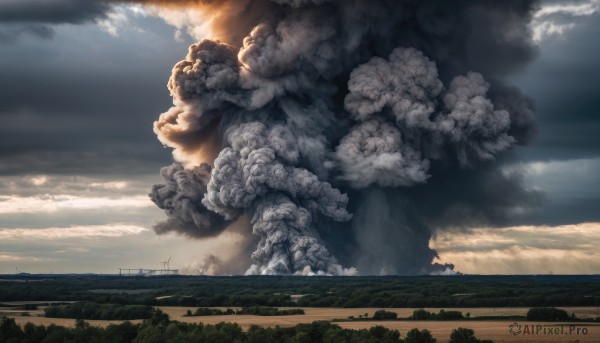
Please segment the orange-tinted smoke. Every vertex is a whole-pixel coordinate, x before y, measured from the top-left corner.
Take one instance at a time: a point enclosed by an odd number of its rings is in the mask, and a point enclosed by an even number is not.
[[[197,19],[204,24],[208,22],[214,37],[204,37],[207,38],[216,39],[237,46],[241,46],[244,37],[246,37],[255,26],[262,23],[266,23],[279,14],[280,9],[272,2],[268,0],[153,0],[107,0],[111,2],[122,3],[135,3],[142,4],[156,8],[169,10],[188,9],[193,9],[201,17]]]
[[[188,168],[204,163],[213,164],[221,149],[219,130],[220,117],[216,117],[205,127],[199,130],[191,129],[190,124],[194,120],[189,118],[181,118],[187,114],[182,108],[174,107],[162,114],[154,124],[154,131],[162,143],[174,149],[173,154],[174,158]]]
[[[180,27],[192,26],[192,32],[196,28],[200,28],[200,38],[216,39],[237,46],[241,46],[244,39],[256,25],[267,22],[277,13],[276,6],[269,0],[105,0],[114,3],[122,3],[141,4],[151,8],[164,18],[169,18],[169,22]],[[174,149],[173,153],[174,158],[188,168],[204,162],[212,164],[220,151],[221,145],[218,128],[220,120],[214,119],[205,127],[199,130],[194,128],[193,109],[179,106],[175,106],[161,116],[154,124],[154,130],[161,142]],[[192,22],[188,21],[191,16]]]

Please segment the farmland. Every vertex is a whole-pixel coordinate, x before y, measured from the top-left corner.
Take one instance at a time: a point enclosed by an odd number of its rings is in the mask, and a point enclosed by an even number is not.
[[[428,329],[439,342],[447,342],[451,331],[459,327],[473,328],[478,338],[504,342],[514,341],[516,337],[509,333],[509,327],[519,315],[519,325],[548,325],[549,323],[527,322],[524,317],[531,306],[554,306],[565,310],[576,318],[593,321],[600,316],[600,279],[596,276],[494,276],[486,277],[472,276],[450,277],[359,277],[347,278],[327,277],[313,278],[291,277],[183,277],[145,278],[105,276],[89,276],[39,277],[33,276],[28,279],[0,281],[0,315],[15,318],[17,324],[22,326],[29,322],[39,325],[54,324],[69,327],[75,327],[75,319],[43,317],[44,309],[51,302],[71,303],[84,301],[98,304],[145,305],[160,309],[174,321],[191,324],[202,323],[212,325],[224,322],[237,323],[242,330],[249,330],[252,326],[292,328],[297,325],[323,321],[330,322],[344,329],[366,329],[378,325],[398,331],[404,336],[412,328]],[[271,306],[283,310],[300,308],[306,313],[302,315],[262,316],[241,314],[231,315],[185,316],[188,311],[193,312],[200,307],[238,310],[246,306]],[[572,322],[587,329],[587,335],[536,336],[524,335],[517,337],[522,342],[600,342],[600,322]],[[425,321],[407,320],[416,308],[436,313],[442,309],[469,313],[469,319],[448,321]],[[396,313],[400,320],[376,321],[370,319],[376,311],[382,309]],[[122,322],[116,320],[87,320],[92,327],[103,327]],[[130,321],[141,325],[142,319]],[[397,303],[404,306],[390,306]]]
[[[195,310],[195,307],[160,307],[171,319],[186,323],[193,323],[216,324],[223,322],[237,323],[246,331],[252,324],[267,327],[291,327],[301,323],[311,323],[315,321],[327,321],[367,313],[370,317],[378,308],[302,308],[306,314],[274,317],[265,317],[250,315],[229,315],[194,317],[184,317],[187,310]],[[339,322],[335,323],[343,328],[350,329],[366,329],[378,325],[399,331],[403,335],[413,328],[428,329],[439,342],[446,342],[453,328],[464,327],[473,329],[479,338],[492,340],[496,342],[513,342],[516,338],[508,332],[508,327],[513,322],[502,320],[466,320],[462,321],[371,321]],[[566,335],[549,337],[531,335],[520,336],[518,341],[527,342],[539,342],[542,337],[545,342],[571,342],[577,340],[581,342],[600,342],[600,325],[592,323],[576,323],[588,327],[588,334],[573,336]],[[527,312],[528,308],[458,308],[463,313],[470,312],[472,317],[500,315],[523,315]],[[17,323],[23,325],[29,322],[39,325],[48,325],[53,324],[71,327],[75,326],[75,320],[71,319],[15,316]],[[600,316],[600,308],[584,307],[572,308],[563,308],[581,318],[588,318]],[[398,317],[407,317],[411,315],[414,309],[400,308],[402,309],[386,309],[398,313]],[[90,325],[104,327],[121,321],[113,321],[89,320]],[[550,323],[537,323],[521,322],[521,324],[538,325],[547,325]],[[440,308],[428,308],[427,310],[437,312]],[[141,323],[141,320],[133,320],[132,323]],[[570,323],[551,323],[568,325]]]

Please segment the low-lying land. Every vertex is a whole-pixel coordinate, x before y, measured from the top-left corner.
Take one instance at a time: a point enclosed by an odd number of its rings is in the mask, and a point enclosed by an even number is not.
[[[19,325],[13,318],[2,318],[0,322],[0,342],[105,342],[115,343],[138,342],[186,342],[190,341],[205,342],[273,343],[284,342],[335,342],[339,343],[366,342],[395,343],[432,343],[436,342],[428,329],[421,330],[414,328],[407,331],[403,338],[399,331],[381,326],[374,326],[367,329],[349,329],[324,321],[318,321],[308,324],[298,324],[292,327],[266,327],[254,325],[245,330],[235,323],[220,323],[215,325],[193,324],[170,320],[169,316],[157,310],[152,317],[140,323],[125,322],[104,327],[96,327],[83,320],[77,320],[74,327],[51,325],[47,326],[30,323]],[[452,330],[448,338],[441,341],[479,343],[493,343],[493,340],[479,340],[472,329],[459,327]]]
[[[331,320],[353,316],[357,318],[361,315],[369,317],[373,317],[376,311],[381,310],[380,308],[325,308],[303,307],[304,315],[292,316],[294,321],[305,319],[310,321],[321,320]],[[453,308],[452,310],[459,311],[463,313],[470,313],[470,317],[474,319],[481,317],[503,317],[521,316],[526,317],[529,308],[520,308],[511,307],[507,308]],[[561,307],[570,314],[575,314],[576,317],[592,319],[600,316],[600,307]],[[189,309],[192,312],[197,309],[193,307],[184,307],[163,306],[158,307],[173,318],[183,317]],[[399,318],[406,318],[412,315],[414,311],[420,309],[410,308],[390,308],[385,310],[397,313]],[[440,308],[425,308],[426,311],[437,313],[441,310],[449,310]],[[220,307],[215,308],[225,312],[228,308]],[[279,310],[293,309],[283,307]],[[232,308],[233,311],[238,310],[238,308]],[[235,318],[242,317],[236,314]]]
[[[520,334],[517,338],[509,332],[509,327],[514,321],[500,320],[473,320],[479,316],[503,315],[508,317],[517,314],[525,316],[530,308],[459,308],[454,310],[464,313],[471,312],[471,320],[442,321],[426,320],[410,320],[376,321],[372,320],[339,322],[333,323],[343,328],[357,330],[380,326],[390,329],[399,331],[403,338],[410,329],[429,330],[434,338],[441,342],[447,342],[452,330],[461,327],[475,330],[477,337],[498,342],[512,342],[516,340],[524,342],[573,342],[577,340],[581,342],[600,342],[600,327],[593,323],[563,322],[538,322],[518,321],[519,326],[538,326],[542,327],[550,325],[564,325],[563,331],[568,333],[571,324],[587,328],[587,334],[555,335],[550,336],[530,334]],[[344,318],[361,315],[371,317],[381,309],[375,308],[301,308],[305,315],[295,315],[268,317],[253,315],[218,315],[194,317],[185,317],[187,311],[196,311],[196,307],[160,307],[160,309],[172,319],[183,323],[194,324],[200,323],[214,325],[224,322],[234,323],[244,330],[248,330],[254,325],[265,327],[293,327],[299,324],[308,324],[318,321],[332,321],[337,318]],[[12,316],[22,326],[29,322],[39,325],[46,325],[54,324],[69,327],[75,327],[76,319],[56,319],[58,318]],[[600,308],[590,307],[584,307],[578,308],[568,307],[563,309],[578,316],[591,318],[600,315]],[[104,327],[123,322],[112,320],[88,320],[91,326]],[[400,317],[409,317],[416,309],[393,308],[385,311],[392,311]],[[439,313],[440,308],[426,308],[433,313]],[[215,309],[226,312],[227,308],[220,307]],[[143,320],[133,320],[132,323],[139,324]],[[288,308],[279,308],[280,311]]]
[[[57,301],[89,301],[99,303],[113,303],[158,306],[233,307],[265,306],[278,307],[410,308],[523,307],[552,306],[556,307],[575,306],[600,306],[600,276],[592,275],[578,276],[468,276],[436,277],[432,276],[406,277],[302,277],[268,276],[228,277],[185,276],[148,277],[27,275],[22,277],[17,275],[0,276],[0,280],[8,280],[0,283],[0,303],[8,301],[45,301],[49,299]]]
[[[153,308],[145,305],[131,305],[109,304],[101,304],[86,302],[81,302],[66,305],[54,306],[49,306],[44,309],[44,313],[45,317],[54,318],[65,318],[95,320],[122,320],[145,319],[152,317]]]
[[[382,321],[363,321],[359,322],[352,322],[332,323],[342,328],[355,330],[366,329],[379,326],[392,330],[398,330],[403,338],[413,328],[430,331],[432,335],[440,343],[447,342],[452,330],[460,327],[473,329],[479,339],[492,340],[497,343],[510,342],[547,342],[551,343],[572,342],[600,342],[600,326],[584,325],[588,330],[586,334],[556,335],[548,336],[540,334],[522,334],[515,336],[508,331],[512,322],[505,321]],[[190,317],[172,318],[183,323],[216,325],[223,322],[235,323],[243,330],[247,331],[254,325],[265,327],[293,327],[299,324],[309,324],[315,321],[318,316],[305,316],[263,317],[245,315],[230,316]],[[38,317],[15,317],[17,323],[23,326],[29,322],[39,325],[49,325],[53,324],[68,327],[76,327],[76,319],[61,319]],[[123,323],[119,321],[92,321],[85,321],[96,327],[107,327],[112,324]],[[529,325],[544,327],[550,323],[536,322],[519,322],[520,326]],[[567,323],[559,322],[551,325],[564,325],[564,331],[568,333],[570,325],[578,325],[582,323]],[[142,320],[134,320],[132,324],[140,324]]]
[[[24,327],[28,322],[47,326],[53,324],[75,328],[84,324],[76,319],[42,317],[51,303],[75,303],[64,308],[78,308],[89,302],[95,303],[92,318],[102,318],[106,320],[85,320],[90,327],[105,327],[124,322],[117,319],[134,305],[142,309],[158,308],[180,323],[177,330],[187,332],[190,324],[217,325],[223,322],[234,323],[247,332],[255,325],[267,327],[293,328],[300,324],[309,325],[314,322],[327,322],[335,334],[355,335],[342,329],[360,330],[380,327],[399,331],[403,338],[411,329],[428,330],[440,342],[447,342],[453,330],[460,327],[474,329],[478,338],[498,342],[600,342],[600,326],[594,320],[600,316],[600,276],[495,276],[409,277],[195,277],[182,276],[162,277],[75,276],[0,276],[0,310],[0,315],[14,318],[16,323]],[[528,318],[528,310],[535,307],[557,307],[556,311],[535,311],[529,314],[539,316]],[[80,318],[85,317],[76,311],[65,315]],[[130,321],[134,325],[142,325],[142,318]],[[288,332],[304,331],[303,326]],[[561,320],[557,322],[544,322],[540,320]],[[575,329],[582,331],[572,334]],[[544,330],[553,334],[544,334]]]

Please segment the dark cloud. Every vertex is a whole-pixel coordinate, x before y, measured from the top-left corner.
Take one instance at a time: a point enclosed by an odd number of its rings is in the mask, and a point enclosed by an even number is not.
[[[528,183],[535,187],[544,191],[545,195],[543,207],[538,210],[535,216],[526,219],[525,224],[546,225],[560,225],[587,222],[600,222],[600,177],[600,158],[596,157],[592,159],[557,160],[548,162],[536,162],[529,166],[530,174],[527,178]]]
[[[115,39],[91,26],[65,27],[53,41],[24,41],[2,47],[3,57],[0,61],[0,144],[0,174],[5,175],[48,173],[90,175],[106,174],[117,175],[157,174],[152,171],[168,162],[170,152],[162,149],[152,132],[152,125],[157,108],[168,106],[171,101],[165,91],[170,67],[177,59],[178,51],[188,45],[175,42],[168,26],[156,19],[130,17],[130,25],[142,25],[150,32],[126,31],[121,38]],[[153,44],[145,43],[150,36]]]
[[[112,8],[105,1],[97,0],[3,0],[0,4],[0,43],[13,43],[20,39],[28,36],[43,39],[50,39],[56,34],[53,25],[64,24],[80,24],[93,22],[106,17]]]
[[[23,85],[23,88],[13,90],[0,94],[0,101],[4,101],[0,115],[0,148],[1,174],[36,173],[80,173],[84,174],[104,172],[117,173],[144,173],[144,168],[150,165],[158,165],[166,160],[168,153],[152,152],[145,149],[146,146],[160,147],[148,129],[144,130],[139,124],[145,122],[146,128],[151,127],[152,120],[145,113],[151,113],[151,107],[164,104],[158,97],[150,101],[145,101],[145,94],[139,93],[139,103],[133,98],[120,96],[119,89],[124,89],[122,84],[118,85],[100,80],[91,87],[87,85],[82,87],[68,79],[69,75],[50,77],[32,87],[27,87],[21,78],[11,85]],[[111,96],[110,101],[102,100],[107,98],[92,99],[93,93]],[[45,86],[43,81],[53,82],[61,83],[58,87]],[[73,101],[60,102],[55,99],[73,99]],[[155,93],[159,95],[162,87],[156,87]],[[10,82],[10,76],[1,82]],[[147,94],[153,94],[152,90],[139,85],[149,90]],[[38,96],[30,91],[39,91]]]
[[[532,145],[522,150],[519,154],[529,160],[541,160],[590,158],[600,156],[600,135],[596,134],[600,131],[600,99],[597,95],[597,91],[600,87],[600,70],[597,57],[600,53],[600,46],[597,42],[597,38],[600,34],[600,13],[582,17],[574,23],[574,27],[562,36],[551,36],[539,43],[542,50],[540,58],[523,73],[511,77],[512,80],[520,85],[523,91],[536,100],[539,120],[539,133]]]
[[[547,23],[574,25],[561,35],[548,35],[539,43],[541,53],[538,60],[525,71],[509,78],[536,101],[536,110],[539,120],[538,134],[530,145],[516,152],[522,160],[530,163],[530,174],[527,181],[545,194],[542,203],[532,216],[519,218],[516,223],[543,225],[560,225],[600,220],[600,188],[597,183],[600,170],[596,162],[600,154],[600,99],[597,95],[597,91],[600,87],[600,69],[597,57],[600,53],[600,46],[597,42],[597,38],[600,34],[600,12],[574,17],[572,13],[564,12],[557,12],[553,15],[540,17],[536,25]],[[565,5],[573,7],[591,5],[587,1],[544,1],[542,5]],[[538,170],[540,160],[543,171]]]
[[[0,25],[0,43],[12,43],[16,42],[19,38],[23,37],[28,36],[36,37],[42,39],[49,39],[53,37],[55,32],[53,29],[47,26],[41,25],[13,24],[5,25]]]
[[[544,204],[543,213],[525,222],[537,225],[563,225],[586,222],[600,222],[600,195],[597,194],[592,196],[583,196],[565,197],[555,196],[558,198],[549,198]]]
[[[476,169],[461,170],[456,166],[443,166],[437,163],[432,166],[432,171],[438,169],[439,173],[432,172],[433,176],[427,183],[407,190],[414,199],[415,206],[426,223],[434,230],[441,230],[449,228],[488,227],[499,227],[509,225],[519,224],[533,215],[544,200],[544,195],[527,183],[524,169],[515,169],[510,171],[502,170],[496,165],[488,163]],[[435,176],[443,173],[443,177]]]
[[[110,8],[105,2],[97,0],[3,0],[0,4],[0,23],[27,23],[50,24],[61,24],[65,23],[78,24],[86,22],[95,21],[96,19],[105,17]]]
[[[132,145],[127,149],[120,146],[101,149],[97,146],[85,148],[80,146],[78,150],[74,147],[49,149],[38,148],[27,151],[19,151],[19,146],[4,145],[5,151],[0,156],[0,176],[18,175],[26,173],[39,174],[84,175],[96,175],[100,174],[111,175],[121,175],[126,178],[134,178],[138,175],[147,175],[150,169],[156,166],[161,166],[169,156],[166,151],[160,159],[160,153],[142,153],[147,147],[141,144]],[[96,141],[99,146],[103,145],[104,141]]]

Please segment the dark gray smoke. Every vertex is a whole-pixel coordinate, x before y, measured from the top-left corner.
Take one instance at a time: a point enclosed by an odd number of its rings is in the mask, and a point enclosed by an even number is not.
[[[175,66],[169,85],[175,106],[160,116],[154,128],[162,143],[174,149],[174,157],[187,168],[173,166],[162,172],[167,183],[153,188],[152,199],[171,216],[157,231],[199,232],[198,237],[217,233],[243,213],[249,214],[251,230],[259,239],[248,274],[351,274],[355,271],[341,266],[355,266],[361,274],[420,274],[449,272],[454,266],[433,263],[438,254],[428,246],[434,231],[480,223],[498,225],[514,214],[514,205],[527,210],[539,197],[525,188],[520,177],[499,172],[497,159],[518,144],[526,144],[535,132],[534,104],[517,89],[504,84],[503,76],[520,69],[536,55],[528,27],[536,1],[490,1],[280,0],[259,0],[234,2],[178,1],[169,6],[206,6],[214,10],[216,34],[228,41],[203,40],[191,46],[186,59]],[[249,12],[238,28],[231,19]]]
[[[347,197],[306,169],[297,167],[300,154],[293,134],[286,126],[278,125],[269,128],[260,122],[256,121],[233,127],[225,135],[229,147],[222,150],[215,162],[204,203],[207,208],[230,218],[241,210],[249,209],[252,214],[251,221],[253,233],[260,237],[259,247],[251,256],[257,263],[251,271],[263,274],[288,274],[300,271],[309,266],[311,270],[332,272],[332,268],[339,268],[334,264],[330,265],[330,254],[313,226],[313,218],[319,215],[338,221],[348,221],[351,217],[346,211]]]
[[[428,178],[429,161],[421,158],[421,153],[403,142],[402,134],[398,128],[381,117],[368,120],[358,125],[346,136],[342,139],[336,150],[336,157],[342,174],[341,178],[348,181],[354,188],[363,188],[371,184],[376,184],[382,186],[410,186],[425,182]]]
[[[155,224],[154,229],[157,234],[163,234],[173,231],[179,232],[191,237],[198,238],[217,235],[230,224],[224,217],[207,209],[203,206],[202,201],[207,190],[206,186],[210,178],[211,166],[204,163],[191,169],[184,169],[178,162],[162,168],[160,173],[166,184],[154,185],[149,196],[156,205],[165,211],[169,217],[166,221]]]

